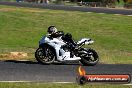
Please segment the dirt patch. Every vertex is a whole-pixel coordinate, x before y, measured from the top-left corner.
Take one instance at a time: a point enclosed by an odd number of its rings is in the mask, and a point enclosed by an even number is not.
[[[0,8],[0,11],[5,12],[11,11],[15,11],[17,9],[11,8]]]
[[[128,56],[132,56],[132,53],[128,53]]]
[[[47,12],[43,10],[37,10],[29,9],[25,9],[27,10],[23,10],[27,12],[33,12],[31,13],[36,12]]]
[[[4,58],[9,59],[21,59],[29,57],[28,56],[28,54],[24,52],[11,52],[7,54],[0,54],[0,58],[4,59],[2,58],[6,59]]]
[[[29,12],[33,12],[31,13],[36,12],[46,12],[46,10],[39,10],[35,9],[37,10],[33,9],[23,9],[19,11]],[[0,12],[4,12],[15,11],[18,9],[14,8],[0,8]]]

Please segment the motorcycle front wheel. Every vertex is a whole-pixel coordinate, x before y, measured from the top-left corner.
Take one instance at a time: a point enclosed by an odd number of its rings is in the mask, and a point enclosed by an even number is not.
[[[89,55],[83,57],[82,56],[80,61],[83,65],[88,66],[93,66],[97,64],[99,60],[99,57],[96,51],[92,49],[89,49],[88,52]]]
[[[44,48],[40,47],[38,48],[35,53],[35,57],[38,62],[42,64],[50,64],[54,62],[55,60],[55,56],[52,49],[50,48],[52,47],[47,46],[46,47],[42,47]]]

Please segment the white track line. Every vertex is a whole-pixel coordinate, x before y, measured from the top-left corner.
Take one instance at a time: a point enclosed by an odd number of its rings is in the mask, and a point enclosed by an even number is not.
[[[5,82],[10,83],[20,83],[29,82],[33,82],[31,81],[0,81],[1,82],[7,83]]]
[[[88,13],[94,13],[92,12],[85,12]]]
[[[123,15],[121,14],[113,14],[116,15]]]
[[[132,15],[126,15],[128,16],[132,16]]]
[[[123,16],[132,16],[132,15],[128,15],[118,14],[114,14],[112,15]],[[99,14],[108,14],[106,13],[96,13]],[[94,13],[92,12],[85,12],[88,13]]]
[[[104,13],[97,13],[100,14],[106,14]]]
[[[132,84],[122,84],[125,85],[132,85]]]
[[[71,83],[76,83],[74,82],[51,82],[54,83],[60,84],[60,83],[64,84]]]
[[[30,82],[28,83],[33,82],[35,81],[33,81],[0,81],[1,82],[7,83],[5,82],[10,83],[23,83]],[[76,83],[74,82],[46,82],[47,83]],[[37,81],[36,80],[36,82],[37,82]],[[44,83],[45,83],[45,82],[44,82]]]

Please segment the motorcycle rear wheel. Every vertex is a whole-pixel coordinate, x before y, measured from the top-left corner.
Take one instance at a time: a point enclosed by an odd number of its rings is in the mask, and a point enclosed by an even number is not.
[[[83,65],[88,66],[93,66],[97,64],[99,60],[99,57],[96,51],[92,49],[89,49],[89,53],[91,53],[90,57],[81,57],[81,60],[80,61]]]
[[[36,60],[40,63],[43,64],[50,64],[54,62],[55,60],[55,56],[51,47],[47,46],[43,47],[44,48],[40,47],[36,50],[35,55]]]

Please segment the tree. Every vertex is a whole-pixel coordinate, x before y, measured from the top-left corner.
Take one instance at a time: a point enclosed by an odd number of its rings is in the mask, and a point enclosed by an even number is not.
[[[128,1],[126,0],[122,0],[126,3]]]

